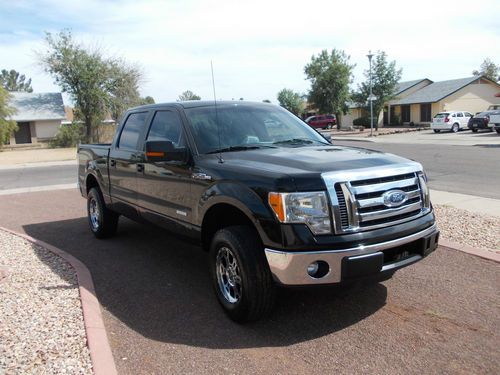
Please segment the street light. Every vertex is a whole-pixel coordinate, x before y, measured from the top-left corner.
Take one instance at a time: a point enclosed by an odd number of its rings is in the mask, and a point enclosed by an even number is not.
[[[370,94],[369,98],[370,106],[370,137],[374,136],[373,135],[373,105],[372,100],[373,102],[372,87],[372,81],[371,66],[371,62],[373,55],[370,50],[368,55],[367,56],[369,60],[369,84]]]

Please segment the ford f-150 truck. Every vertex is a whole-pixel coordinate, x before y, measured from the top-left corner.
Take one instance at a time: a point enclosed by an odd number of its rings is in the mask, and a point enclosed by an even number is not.
[[[79,145],[79,189],[87,201],[88,220],[91,231],[98,239],[115,235],[120,214],[138,221],[152,223],[196,241],[209,253],[209,266],[216,296],[229,317],[238,322],[256,320],[271,310],[277,286],[308,286],[345,283],[362,279],[383,279],[391,277],[396,270],[419,261],[437,248],[439,234],[430,200],[426,176],[420,164],[394,155],[362,149],[335,146],[298,118],[280,107],[265,103],[192,101],[180,103],[149,105],[131,109],[125,114],[110,145]]]

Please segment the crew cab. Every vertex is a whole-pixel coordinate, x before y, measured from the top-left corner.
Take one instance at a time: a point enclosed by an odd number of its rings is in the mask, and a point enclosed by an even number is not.
[[[209,255],[209,268],[215,293],[227,316],[238,322],[256,320],[271,311],[277,286],[311,286],[347,283],[358,280],[390,278],[396,270],[420,261],[437,248],[439,234],[430,200],[426,176],[420,164],[394,155],[364,149],[335,146],[291,113],[277,106],[256,103],[191,101],[143,106],[127,110],[111,144],[80,145],[78,151],[79,190],[87,200],[88,223],[91,231],[99,240],[116,234],[120,215],[139,221],[152,223],[197,242]]]

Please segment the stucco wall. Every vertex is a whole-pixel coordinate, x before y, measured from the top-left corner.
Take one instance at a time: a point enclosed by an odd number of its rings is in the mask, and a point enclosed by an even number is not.
[[[34,121],[35,130],[35,134],[31,135],[36,137],[38,140],[49,139],[54,138],[57,133],[61,124],[61,120],[48,120],[44,121]]]
[[[500,90],[500,86],[483,80],[480,83],[475,83],[467,86],[441,101],[445,111],[456,110],[468,111],[474,114],[486,110],[490,104],[500,104],[500,98],[494,97]]]

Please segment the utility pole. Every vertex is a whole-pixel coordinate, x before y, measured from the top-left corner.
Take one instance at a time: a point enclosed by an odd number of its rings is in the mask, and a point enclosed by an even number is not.
[[[371,62],[373,55],[370,50],[368,55],[367,56],[369,60],[369,86],[370,92],[369,96],[370,108],[370,137],[374,136],[373,135],[373,105],[372,100],[373,102],[372,89],[372,79],[371,66]]]

